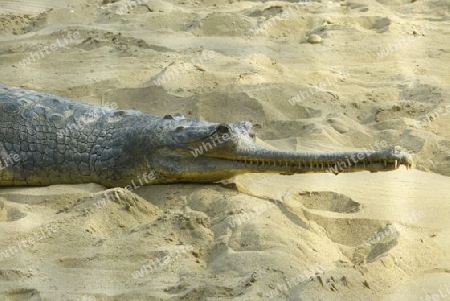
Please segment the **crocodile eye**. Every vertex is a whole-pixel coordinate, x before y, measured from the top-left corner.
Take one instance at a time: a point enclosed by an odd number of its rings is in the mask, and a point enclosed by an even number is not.
[[[220,124],[219,126],[218,124],[216,131],[220,134],[226,134],[230,132],[230,130],[229,126],[224,124]]]

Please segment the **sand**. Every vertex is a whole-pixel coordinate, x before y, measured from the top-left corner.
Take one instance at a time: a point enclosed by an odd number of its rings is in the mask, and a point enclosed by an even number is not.
[[[175,0],[103,1],[0,0],[0,83],[44,91],[99,105],[115,103],[121,109],[135,108],[156,115],[180,112],[186,116],[216,122],[252,121],[261,142],[280,149],[315,152],[357,149],[376,149],[382,142],[403,147],[414,155],[414,169],[380,173],[294,175],[244,175],[216,185],[159,185],[142,187],[128,194],[121,187],[110,190],[96,184],[0,189],[0,300],[399,300],[450,300],[450,198],[448,194],[450,167],[450,82],[449,3],[436,0],[276,1]]]

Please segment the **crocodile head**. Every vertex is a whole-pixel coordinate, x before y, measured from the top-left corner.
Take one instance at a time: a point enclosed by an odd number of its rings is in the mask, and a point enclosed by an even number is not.
[[[179,121],[173,120],[165,124],[162,128],[165,128],[163,141],[157,149],[157,156],[152,156],[151,165],[159,175],[159,182],[213,182],[229,178],[236,175],[247,173],[272,173],[289,174],[304,173],[324,173],[328,172],[336,174],[341,173],[364,171],[374,172],[396,170],[402,163],[409,169],[413,163],[411,155],[397,146],[380,151],[369,151],[314,153],[288,152],[268,148],[257,143],[252,124],[248,122],[240,122],[229,124],[208,123],[183,119]]]

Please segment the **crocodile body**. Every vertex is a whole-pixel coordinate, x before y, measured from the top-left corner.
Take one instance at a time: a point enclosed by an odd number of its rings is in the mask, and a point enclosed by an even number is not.
[[[53,95],[0,84],[0,186],[36,186],[56,184],[74,184],[94,182],[109,187],[128,185],[134,178],[145,184],[184,182],[212,182],[249,172],[268,172],[289,174],[311,172],[325,172],[342,161],[348,162],[349,157],[362,157],[351,166],[336,172],[349,172],[367,170],[374,172],[398,169],[399,164],[411,165],[411,156],[395,147],[382,152],[365,152],[316,154],[285,152],[268,149],[256,144],[252,125],[248,122],[225,124],[210,123],[186,118],[180,115],[159,117],[132,110],[118,110],[92,105]]]

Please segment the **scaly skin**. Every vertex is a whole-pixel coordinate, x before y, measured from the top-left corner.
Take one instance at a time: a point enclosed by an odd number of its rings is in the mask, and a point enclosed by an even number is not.
[[[412,161],[411,156],[397,147],[378,152],[349,152],[322,154],[286,152],[269,149],[256,144],[252,125],[248,121],[229,124],[218,124],[186,119],[180,115],[158,117],[131,110],[115,110],[82,103],[54,95],[0,85],[0,163],[0,186],[36,186],[56,184],[74,184],[94,182],[108,187],[127,186],[134,180],[144,178],[140,183],[149,184],[183,182],[213,182],[250,172],[287,174],[331,171],[335,173],[368,170],[372,172],[395,170],[403,163],[410,168]],[[343,162],[348,163],[345,168],[335,168]],[[203,147],[203,154],[194,151]]]

